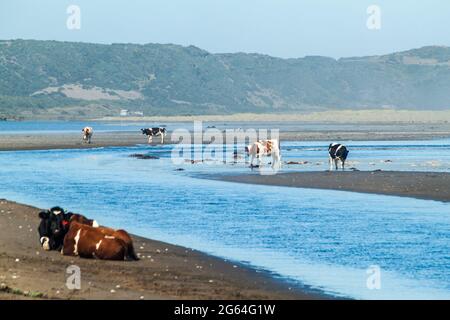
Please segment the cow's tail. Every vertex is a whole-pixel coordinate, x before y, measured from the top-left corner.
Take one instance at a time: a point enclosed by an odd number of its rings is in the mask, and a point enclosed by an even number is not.
[[[130,243],[127,247],[126,261],[127,260],[132,261],[136,261],[140,260],[136,253],[134,249],[133,243]]]

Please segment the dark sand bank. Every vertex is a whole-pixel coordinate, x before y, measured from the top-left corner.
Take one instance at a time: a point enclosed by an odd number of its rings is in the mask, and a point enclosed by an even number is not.
[[[265,175],[253,174],[234,176],[222,176],[217,178],[226,181],[243,183],[305,188],[330,189],[336,190],[389,195],[410,197],[448,202],[450,202],[450,173],[414,172],[376,171],[371,172],[359,171],[347,171],[345,172],[307,172],[285,173],[274,175]]]
[[[175,299],[312,299],[325,298],[320,295],[301,291],[297,288],[290,288],[288,283],[276,280],[268,274],[189,249],[139,237],[133,236],[136,250],[141,257],[141,261],[131,262],[91,260],[63,256],[58,252],[45,252],[40,247],[37,231],[39,209],[0,199],[0,299]],[[81,290],[68,290],[65,285],[67,276],[66,269],[69,265],[78,265],[81,269]]]

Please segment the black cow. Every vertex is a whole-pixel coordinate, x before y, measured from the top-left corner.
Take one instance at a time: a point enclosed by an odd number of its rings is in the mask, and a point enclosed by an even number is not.
[[[164,141],[164,137],[166,134],[166,129],[164,128],[159,127],[157,128],[153,128],[141,129],[142,134],[147,135],[148,137],[148,143],[152,143],[152,140],[153,136],[161,136],[161,142],[163,145]]]
[[[348,149],[344,145],[337,143],[333,143],[329,145],[328,152],[329,152],[330,172],[333,168],[333,162],[334,160],[336,170],[338,170],[338,161],[341,161],[343,171],[345,166],[345,162],[349,153]]]
[[[41,244],[44,250],[60,250],[62,247],[65,233],[66,233],[64,229],[65,225],[64,221],[67,219],[66,214],[62,208],[58,207],[54,207],[49,210],[41,211],[39,214],[41,221],[38,228],[39,235]]]
[[[61,207],[56,206],[48,210],[42,211],[38,214],[41,220],[38,229],[40,242],[44,250],[59,250],[62,248],[65,235],[67,233],[69,226],[69,222],[75,217],[77,222],[91,226],[95,228],[100,227],[96,220],[90,220],[83,216],[69,212],[66,213]]]

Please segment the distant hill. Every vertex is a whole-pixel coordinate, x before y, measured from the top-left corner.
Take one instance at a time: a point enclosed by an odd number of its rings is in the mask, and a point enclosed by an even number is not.
[[[147,115],[226,114],[242,112],[266,113],[271,112],[283,113],[330,109],[342,109],[391,108],[425,110],[450,108],[450,48],[434,46],[380,56],[345,58],[337,60],[325,57],[313,56],[296,59],[283,59],[257,54],[213,54],[193,46],[185,47],[168,44],[114,44],[110,45],[32,40],[0,41],[0,117],[89,117],[118,115],[120,108],[143,112]]]

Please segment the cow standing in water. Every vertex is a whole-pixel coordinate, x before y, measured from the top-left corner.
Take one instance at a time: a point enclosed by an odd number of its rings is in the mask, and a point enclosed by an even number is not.
[[[83,140],[84,142],[89,144],[91,143],[91,139],[93,134],[93,130],[92,127],[86,127],[82,129],[83,136]]]
[[[338,170],[338,162],[341,161],[343,171],[345,168],[345,162],[349,153],[347,147],[341,144],[337,143],[333,143],[329,145],[328,151],[329,153],[330,171],[332,171],[333,167],[333,162],[334,162],[336,170]]]
[[[152,143],[153,136],[161,136],[161,144],[164,144],[164,137],[166,134],[166,129],[164,128],[159,127],[157,128],[153,128],[141,129],[142,134],[147,135],[149,144]]]
[[[261,156],[272,156],[272,168],[279,167],[281,166],[281,159],[279,141],[275,139],[270,140],[260,140],[253,143],[245,147],[245,150],[249,156],[251,156],[250,166],[253,168],[253,164],[254,158],[257,158],[258,164],[259,166],[261,163]]]

